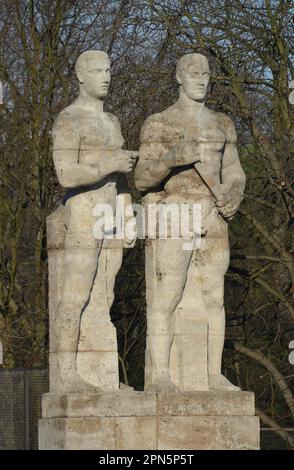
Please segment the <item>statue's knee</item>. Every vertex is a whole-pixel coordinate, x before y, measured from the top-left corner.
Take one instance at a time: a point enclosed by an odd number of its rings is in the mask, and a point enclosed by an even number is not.
[[[216,302],[212,302],[208,305],[206,305],[208,313],[209,318],[212,320],[220,320],[224,318],[225,312],[224,308],[223,301],[222,302],[214,301]]]
[[[78,346],[77,335],[73,335],[67,334],[66,335],[64,331],[62,333],[57,336],[57,337],[56,345],[57,351],[64,352],[76,352],[78,348]]]
[[[223,295],[223,289],[209,289],[211,290],[206,290],[202,292],[202,296],[204,303],[206,307],[212,314],[217,314],[215,315],[221,314],[222,309],[224,300]]]
[[[170,316],[172,312],[173,312],[180,302],[183,294],[183,290],[176,290],[175,288],[174,292],[170,293],[170,292],[165,294],[164,290],[159,292],[162,294],[155,299],[154,300],[154,311],[155,309],[162,313],[163,316]]]
[[[111,308],[112,305],[114,300],[114,292],[112,291],[110,292],[108,292],[107,295],[107,303],[109,308]]]
[[[169,311],[156,309],[148,313],[147,317],[148,335],[153,334],[151,335],[158,334],[166,334],[169,332],[171,325],[171,315]]]
[[[81,312],[81,311],[85,305],[89,297],[89,291],[83,293],[81,292],[74,292],[69,296],[62,296],[61,300],[58,305],[57,308],[57,312],[62,315],[63,314],[72,314]]]
[[[71,301],[64,302],[63,301],[59,303],[55,316],[55,320],[56,334],[58,338],[63,338],[63,341],[71,342],[71,337],[77,338],[79,329],[79,325],[83,307],[80,303]]]

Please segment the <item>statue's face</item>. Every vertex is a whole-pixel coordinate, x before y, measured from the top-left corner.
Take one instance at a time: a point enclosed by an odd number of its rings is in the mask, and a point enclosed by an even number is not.
[[[80,81],[83,85],[84,90],[91,98],[101,99],[107,96],[110,82],[110,61],[106,58],[97,57],[86,60],[83,69],[80,69],[78,76]]]
[[[182,87],[187,96],[191,99],[195,101],[203,101],[206,95],[209,81],[209,70],[208,65],[205,61],[199,60],[193,60],[190,65],[188,65],[180,71],[177,77],[178,81]]]

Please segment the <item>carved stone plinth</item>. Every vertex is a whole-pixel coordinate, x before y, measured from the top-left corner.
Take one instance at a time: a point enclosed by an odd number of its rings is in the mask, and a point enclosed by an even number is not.
[[[52,449],[133,450],[137,449],[180,450],[193,449],[198,450],[259,449],[259,418],[254,415],[254,394],[249,392],[199,392],[165,393],[120,391],[116,392],[61,394],[43,394],[42,418],[39,422],[39,448],[43,450]]]

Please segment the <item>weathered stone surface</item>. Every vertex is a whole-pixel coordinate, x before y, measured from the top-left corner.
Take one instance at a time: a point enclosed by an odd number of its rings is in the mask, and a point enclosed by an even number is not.
[[[42,397],[42,418],[52,418],[65,417],[69,416],[68,413],[68,398],[69,394],[45,393]]]
[[[164,208],[172,214],[181,214],[181,205],[186,204],[193,213],[196,205],[201,206],[201,227],[194,227],[190,233],[172,237],[170,227],[175,224],[171,221],[167,231],[170,235],[166,237],[160,237],[162,217],[149,216],[146,225],[151,226],[155,222],[155,235],[146,241],[146,257],[147,334],[145,387],[149,390],[239,390],[221,374],[221,360],[224,341],[225,324],[224,297],[224,277],[229,264],[228,222],[237,211],[243,195],[245,186],[245,175],[241,167],[236,146],[237,137],[234,125],[230,118],[224,114],[208,109],[204,103],[209,81],[209,65],[206,57],[200,54],[187,54],[178,61],[176,76],[179,86],[179,100],[166,110],[148,117],[142,128],[139,159],[135,172],[135,183],[138,189],[144,192],[143,200],[146,208],[151,203],[156,203],[159,211]],[[197,240],[201,232],[201,245],[190,243]],[[182,328],[186,328],[185,333],[178,333]],[[187,223],[189,228],[195,224]]]
[[[67,191],[63,204],[47,218],[47,233],[49,268],[50,377],[50,390],[57,392],[79,392],[93,388],[109,390],[119,389],[116,329],[112,325],[109,313],[113,300],[113,292],[116,275],[121,265],[123,247],[133,247],[134,239],[125,238],[124,227],[118,243],[107,242],[105,234],[107,222],[112,224],[107,228],[113,229],[114,214],[117,208],[117,198],[119,194],[127,207],[131,201],[125,174],[131,171],[137,156],[136,152],[121,150],[124,142],[117,117],[103,111],[103,100],[107,96],[110,79],[110,60],[107,54],[101,51],[87,51],[78,58],[75,69],[80,86],[79,98],[60,113],[55,120],[52,132],[54,165],[59,182]],[[132,219],[135,215],[130,211],[127,219]],[[102,207],[109,209],[110,213],[104,214]]]
[[[39,450],[66,450],[66,441],[67,437],[66,430],[66,421],[64,418],[44,419],[44,418],[39,420],[38,425],[38,434]]]
[[[101,450],[105,449],[122,450],[151,449],[168,450],[259,450],[259,417],[251,416],[175,416],[155,417],[112,417],[90,418],[44,418],[39,421],[39,450]]]
[[[184,450],[188,449],[205,450],[240,450],[259,449],[259,421],[258,417],[252,416],[229,416],[225,417],[221,416],[174,416],[172,417],[160,417],[159,421],[158,442],[158,449],[163,450]]]
[[[215,437],[215,422],[213,418],[209,417],[200,417],[160,417],[159,420],[158,443],[158,448],[161,450],[209,449]]]
[[[80,377],[81,377],[94,387],[96,387],[101,390],[119,390],[118,363],[117,351],[78,351],[77,358],[76,369]]]
[[[194,320],[182,319],[181,324],[176,325],[174,340],[171,350],[170,367],[170,377],[173,383],[177,386],[180,391],[185,391],[208,390],[207,354],[208,342],[208,324],[203,322],[201,323]]]
[[[126,450],[130,449],[134,450],[138,450],[142,449],[147,450],[157,449],[157,422],[156,417],[124,417],[120,418],[116,418],[116,450]]]
[[[40,448],[69,449],[144,449],[166,449],[170,450],[187,449],[259,449],[259,418],[254,415],[254,394],[247,392],[210,392],[161,393],[125,391],[107,392],[96,393],[44,394],[42,405],[42,418],[39,426]]]
[[[79,394],[71,394],[59,395],[50,393],[43,395],[42,404],[42,417],[84,417],[117,416],[125,417],[138,416],[156,416],[156,394],[149,392],[137,392],[117,391],[115,392],[104,392],[92,394],[87,393]]]
[[[231,415],[243,416],[255,414],[254,397],[254,393],[248,392],[224,391],[209,391],[199,392],[165,393],[159,393],[157,397],[157,412],[159,416],[194,416],[201,415],[205,416],[224,415],[233,416]]]
[[[115,449],[115,420],[111,418],[55,418],[53,419],[43,419],[39,420],[39,450],[94,450]]]
[[[64,260],[64,244],[65,236],[64,213],[63,207],[61,204],[47,219],[47,238],[48,260],[48,273],[49,277],[48,281],[49,293],[48,291],[49,299],[49,331],[50,351],[56,351],[56,340],[57,336],[55,316],[58,304],[61,298],[63,278]]]
[[[215,449],[233,450],[237,449],[242,450],[248,450],[252,449],[259,450],[260,446],[260,430],[259,417],[255,416],[250,417],[246,416],[230,416],[226,417],[216,417],[216,427],[217,435],[216,439],[217,443]]]
[[[153,199],[166,205],[188,203],[190,209],[196,204],[201,205],[202,225],[201,246],[192,244],[196,239],[195,231],[187,237],[146,240],[147,326],[146,368],[145,383],[147,392],[119,391],[116,333],[109,314],[113,299],[114,282],[122,261],[122,248],[133,246],[134,238],[107,243],[105,232],[97,239],[93,230],[99,226],[97,204],[105,204],[112,210],[109,220],[113,222],[120,185],[124,188],[121,192],[129,204],[130,198],[124,174],[131,172],[137,153],[122,150],[123,141],[118,120],[103,110],[103,98],[107,95],[110,63],[107,55],[99,51],[88,51],[78,58],[76,70],[80,85],[80,96],[73,104],[60,113],[53,127],[54,163],[60,184],[69,190],[62,206],[48,218],[50,341],[50,388],[54,393],[44,395],[42,415],[39,425],[40,449],[169,449],[254,449],[259,447],[259,420],[254,415],[253,394],[240,392],[221,373],[221,358],[224,340],[225,318],[223,303],[224,276],[229,264],[228,222],[238,209],[244,190],[245,178],[238,158],[234,125],[227,116],[210,110],[203,104],[210,74],[206,58],[198,54],[189,54],[181,59],[177,67],[177,78],[180,88],[180,98],[174,106],[149,118],[142,128],[140,158],[136,172],[136,184],[139,189],[152,192]],[[143,201],[151,200],[148,194]],[[157,237],[161,230],[156,226]]]
[[[50,390],[52,390],[56,393],[64,393],[71,392],[75,390],[80,392],[87,391],[91,390],[91,385],[87,382],[77,379],[76,368],[76,352],[51,352],[49,355],[49,368]]]
[[[104,391],[92,393],[87,392],[81,393],[57,394],[53,393],[44,394],[42,401],[42,416],[47,418],[54,417],[88,417],[111,416],[155,416],[156,414],[160,416],[193,416],[197,415],[210,416],[249,416],[255,414],[254,395],[252,392],[219,391],[177,392],[179,393],[169,392],[162,393],[127,391]]]
[[[97,311],[87,315],[88,311],[83,319],[79,340],[79,352],[99,351],[100,352],[104,351],[109,352],[115,352],[117,358],[117,344],[116,329],[104,313],[98,306]]]
[[[72,449],[81,448],[85,450],[115,449],[115,421],[110,418],[96,418],[88,419],[72,418],[67,420],[68,445],[67,448]]]

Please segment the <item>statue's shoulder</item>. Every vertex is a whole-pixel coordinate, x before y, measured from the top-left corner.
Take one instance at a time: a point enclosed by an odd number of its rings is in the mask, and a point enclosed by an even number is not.
[[[175,123],[174,122],[179,120],[179,117],[181,113],[181,109],[179,107],[179,102],[177,101],[172,105],[164,110],[161,114],[162,114],[162,118],[166,124],[166,125],[171,124]]]
[[[148,117],[147,118],[144,123],[144,126],[151,126],[155,125],[160,124],[164,121],[164,111],[162,112],[153,114]]]
[[[105,113],[110,119],[111,120],[114,122],[119,122],[119,121],[118,117],[113,114],[109,112],[105,112]]]
[[[225,134],[228,142],[235,143],[237,142],[237,136],[234,122],[233,121],[229,116],[224,113],[211,110],[210,111],[214,116],[217,121],[218,126]]]
[[[54,121],[53,130],[63,126],[76,126],[80,118],[83,113],[83,111],[78,103],[75,102],[63,109],[57,116]]]
[[[105,112],[105,113],[110,120],[115,126],[119,128],[121,127],[120,122],[118,117],[113,114],[109,112]]]
[[[161,111],[163,112],[156,113],[148,117],[145,121],[142,128],[141,133],[141,141],[161,142],[164,141],[165,130],[169,123],[169,112],[170,108],[166,108],[168,109]]]

